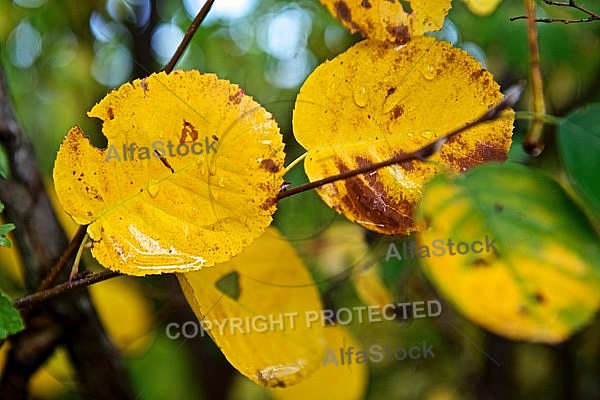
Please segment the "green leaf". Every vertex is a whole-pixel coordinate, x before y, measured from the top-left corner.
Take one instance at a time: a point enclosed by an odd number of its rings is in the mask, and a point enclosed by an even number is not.
[[[9,240],[6,236],[7,233],[15,228],[14,224],[3,224],[5,225],[0,225],[0,247],[10,247],[11,245],[10,241]],[[4,206],[0,201],[0,213],[4,210]]]
[[[600,169],[600,102],[576,110],[565,118],[559,127],[558,141],[560,154],[566,169],[569,175],[583,196],[598,213],[600,213],[600,186],[597,181],[597,176]]]
[[[4,339],[11,335],[22,331],[25,327],[24,322],[18,310],[13,306],[11,301],[0,291],[0,339]]]
[[[600,306],[600,247],[598,238],[586,217],[557,182],[537,170],[516,164],[487,164],[461,176],[453,177],[441,176],[434,178],[426,188],[418,212],[418,220],[427,222],[429,229],[418,236],[421,267],[440,292],[469,319],[495,333],[512,339],[554,343],[565,340],[577,330],[589,323]],[[424,245],[429,247],[432,256],[425,257]]]
[[[0,177],[3,178],[7,178],[8,176],[9,167],[6,152],[3,147],[0,146]]]

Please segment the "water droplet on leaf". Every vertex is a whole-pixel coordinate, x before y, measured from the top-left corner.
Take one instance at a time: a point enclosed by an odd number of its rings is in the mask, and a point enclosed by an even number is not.
[[[437,75],[436,70],[434,66],[429,64],[427,64],[423,67],[422,67],[420,71],[423,76],[426,80],[433,80]]]
[[[368,104],[369,100],[369,95],[368,97],[367,89],[361,86],[355,91],[354,92],[353,97],[356,104],[360,107],[364,107]]]

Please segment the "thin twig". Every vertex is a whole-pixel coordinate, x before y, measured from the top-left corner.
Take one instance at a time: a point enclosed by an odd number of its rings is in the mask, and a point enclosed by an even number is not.
[[[69,261],[75,254],[81,245],[87,231],[87,225],[81,225],[78,229],[65,251],[38,287],[36,291],[42,291],[48,289],[60,274]]]
[[[582,23],[595,21],[600,20],[600,14],[595,13],[577,4],[574,0],[570,0],[567,2],[561,2],[549,0],[544,0],[545,3],[549,5],[567,7],[576,9],[588,15],[590,17],[578,19],[562,19],[546,18],[536,19],[535,17],[527,16],[521,16],[510,18],[510,21],[513,21],[521,19],[529,19],[535,22],[546,23],[553,23],[557,22],[566,24],[575,23]]]
[[[163,70],[165,72],[168,74],[172,71],[178,61],[183,54],[185,50],[192,38],[195,33],[203,21],[206,17],[212,6],[215,0],[207,0],[194,19],[187,30],[182,40],[174,54]]]
[[[534,0],[524,0],[525,5],[528,17],[528,29],[527,34],[530,57],[530,72],[533,101],[533,110],[536,115],[545,115],[546,109],[544,97],[543,80],[540,63],[538,38]],[[534,156],[538,156],[543,151],[544,145],[542,141],[542,137],[544,124],[540,118],[534,117],[530,125],[529,130],[524,140],[523,145],[526,152]]]
[[[346,179],[362,174],[372,172],[384,167],[413,160],[419,160],[423,161],[439,151],[443,144],[449,139],[481,123],[495,120],[499,116],[501,111],[514,105],[518,100],[524,88],[525,83],[520,83],[509,88],[502,100],[479,117],[465,125],[452,131],[429,144],[412,152],[403,154],[384,161],[333,176],[328,177],[315,181],[300,185],[294,188],[282,191],[278,194],[277,199],[278,200],[309,190],[323,186],[323,185]]]
[[[104,271],[99,273],[87,274],[82,278],[73,280],[72,282],[66,282],[55,286],[50,289],[35,292],[35,293],[21,297],[13,301],[14,306],[21,309],[29,308],[37,304],[51,299],[61,294],[67,293],[74,289],[87,286],[121,275],[121,273],[114,271]]]

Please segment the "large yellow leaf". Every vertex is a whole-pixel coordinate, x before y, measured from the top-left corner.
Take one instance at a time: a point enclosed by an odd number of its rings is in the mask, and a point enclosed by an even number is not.
[[[91,145],[78,126],[69,132],[59,151],[54,170],[55,187],[62,207],[80,224],[89,224],[88,233],[93,240],[92,253],[104,267],[135,275],[193,270],[227,260],[237,254],[270,224],[282,181],[283,147],[281,136],[273,117],[236,86],[211,74],[200,74],[196,71],[177,71],[168,75],[161,73],[122,86],[108,95],[88,113],[103,120],[103,132],[108,140],[108,149],[99,149]]]
[[[199,320],[204,322],[207,331],[234,367],[256,383],[268,387],[286,387],[309,377],[322,363],[325,351],[325,339],[321,320],[314,322],[313,313],[319,313],[322,308],[318,291],[307,269],[290,244],[273,228],[269,229],[237,257],[214,268],[177,275],[185,297]]]
[[[277,400],[294,400],[317,399],[322,398],[325,393],[328,400],[344,400],[363,399],[366,391],[368,372],[367,363],[341,364],[341,357],[339,353],[339,349],[353,348],[355,354],[363,350],[361,345],[357,342],[348,328],[340,325],[333,326],[328,325],[325,330],[327,341],[327,348],[332,351],[336,358],[337,365],[333,362],[333,358],[325,356],[320,367],[309,379],[291,387],[283,389],[272,389],[271,392]]]
[[[390,41],[400,45],[407,42],[414,36],[420,36],[427,32],[438,30],[442,28],[445,16],[451,7],[451,0],[420,0],[404,1],[405,5],[399,0],[321,0],[331,13],[337,17],[352,33],[359,33],[365,38]]]
[[[321,65],[309,76],[298,95],[293,119],[294,133],[298,142],[309,151],[304,163],[306,173],[311,181],[361,167],[415,150],[478,117],[501,99],[502,95],[491,74],[465,52],[430,37],[418,37],[401,47],[368,40],[359,43],[334,59]],[[404,234],[422,229],[424,225],[415,222],[413,212],[426,182],[446,166],[461,172],[487,161],[503,161],[510,146],[513,120],[511,111],[505,118],[473,128],[448,140],[439,153],[430,158],[434,163],[411,161],[324,186],[317,191],[327,204],[350,219],[371,230],[387,234]]]

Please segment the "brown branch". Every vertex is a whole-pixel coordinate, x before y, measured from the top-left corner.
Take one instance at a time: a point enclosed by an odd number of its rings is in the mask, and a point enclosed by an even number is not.
[[[502,111],[513,106],[518,100],[524,88],[525,83],[520,83],[509,88],[502,100],[479,117],[463,126],[458,128],[443,136],[431,143],[412,152],[403,154],[384,161],[332,176],[298,186],[294,188],[281,191],[278,195],[277,201],[287,197],[332,183],[359,175],[375,171],[381,168],[413,160],[417,160],[424,161],[439,151],[442,146],[448,139],[476,126],[482,123],[497,119]]]
[[[39,292],[49,288],[52,283],[56,280],[68,262],[74,256],[81,245],[84,237],[85,237],[87,229],[87,225],[81,225],[78,229],[67,248],[58,261],[52,268],[48,274],[43,280],[36,290],[36,292]]]
[[[600,20],[600,14],[595,13],[579,5],[573,0],[566,2],[561,2],[549,0],[544,0],[545,3],[549,5],[567,7],[576,9],[588,15],[588,18],[574,19],[559,19],[547,18],[537,19],[528,14],[527,16],[521,16],[510,18],[510,21],[513,21],[523,19],[528,19],[535,22],[544,23],[553,23],[557,22],[566,24],[591,22],[593,21]]]
[[[127,379],[127,373],[115,348],[110,341],[99,320],[86,290],[78,290],[67,294],[63,297],[47,303],[45,308],[37,307],[25,316],[26,330],[10,338],[12,345],[0,381],[0,399],[26,399],[29,379],[53,352],[58,342],[66,345],[77,374],[82,380],[82,389],[89,398],[111,398],[133,399],[134,395]],[[68,244],[67,238],[59,223],[45,189],[30,141],[20,128],[12,111],[3,73],[0,67],[0,142],[8,156],[11,174],[8,179],[0,179],[0,200],[4,203],[6,218],[15,224],[14,243],[22,257],[24,267],[26,288],[31,291],[38,287],[57,261]],[[111,380],[98,380],[96,376],[110,376]],[[62,273],[61,278],[66,279],[66,275]]]
[[[544,124],[540,117],[545,114],[546,110],[544,97],[543,80],[540,64],[539,48],[537,28],[535,17],[535,5],[534,0],[524,0],[525,5],[528,17],[528,28],[527,35],[530,57],[530,74],[532,89],[534,118],[531,123],[529,130],[524,140],[523,145],[526,152],[534,156],[538,156],[543,151],[544,145],[542,141],[543,130]]]
[[[171,72],[189,44],[195,33],[208,14],[215,0],[207,0],[194,19],[187,30],[182,40],[171,59],[163,69],[168,75]]]
[[[45,290],[36,292],[32,294],[24,296],[13,301],[14,306],[20,309],[30,308],[42,302],[47,301],[75,289],[84,287],[121,275],[119,272],[111,271],[104,271],[99,273],[82,273],[70,282],[68,281]]]

